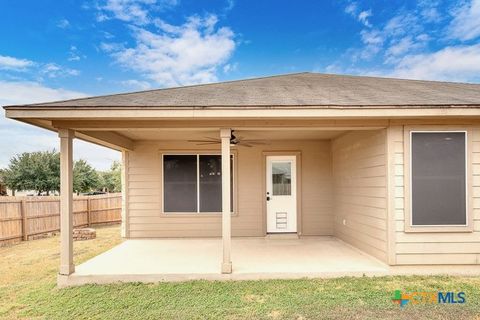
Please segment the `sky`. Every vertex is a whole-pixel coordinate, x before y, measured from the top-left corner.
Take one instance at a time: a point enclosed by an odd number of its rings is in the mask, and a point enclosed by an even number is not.
[[[449,1],[431,0],[412,1],[382,0],[371,1],[211,0],[88,0],[84,1],[62,0],[0,0],[0,105],[7,105],[51,101],[88,96],[221,81],[306,71],[327,73],[384,76],[388,77],[480,83],[480,0]],[[54,133],[10,120],[0,116],[0,168],[7,166],[11,157],[22,152],[58,149],[58,139]],[[118,152],[75,140],[74,157],[84,159],[100,170],[107,169],[113,160],[121,159]]]

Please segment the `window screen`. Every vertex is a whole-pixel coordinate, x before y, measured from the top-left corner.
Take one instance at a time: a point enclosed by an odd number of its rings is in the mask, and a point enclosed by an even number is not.
[[[222,194],[221,155],[199,155],[199,161],[200,201],[200,212],[222,212]],[[230,169],[230,203],[231,211],[233,211],[233,156],[231,156]]]
[[[197,212],[197,155],[164,155],[164,212]]]
[[[221,155],[164,155],[164,212],[222,212],[222,194]],[[231,156],[230,187],[230,203],[231,211],[233,211],[233,156]]]
[[[215,155],[199,155],[200,163],[199,167],[200,173],[200,212],[218,212],[222,211],[222,191],[221,160],[221,156]]]
[[[412,132],[411,145],[411,187],[412,225],[416,226],[427,225],[466,225],[466,144],[466,134],[462,132]]]

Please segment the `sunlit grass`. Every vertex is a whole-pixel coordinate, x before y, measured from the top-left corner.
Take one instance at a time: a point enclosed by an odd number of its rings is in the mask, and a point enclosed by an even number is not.
[[[0,318],[83,319],[294,319],[480,319],[480,278],[454,277],[398,277],[283,280],[223,282],[193,281],[182,283],[92,285],[57,290],[55,285],[58,266],[58,237],[46,239],[27,242],[7,248],[0,248]],[[392,303],[391,298],[395,289],[411,291],[465,291],[468,303],[461,305],[408,305],[403,309]],[[118,227],[97,229],[97,239],[75,243],[75,260],[77,264],[110,248],[120,242]]]

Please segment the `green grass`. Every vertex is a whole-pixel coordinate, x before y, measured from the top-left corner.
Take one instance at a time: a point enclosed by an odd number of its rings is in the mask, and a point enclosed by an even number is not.
[[[456,277],[399,277],[284,280],[223,282],[194,281],[182,283],[91,285],[57,290],[55,283],[58,261],[58,237],[22,243],[8,248],[0,248],[0,318],[12,319],[23,318],[48,319],[256,319],[466,319],[480,319],[480,278]],[[403,309],[392,303],[391,298],[395,289],[407,291],[466,291],[467,303],[460,305],[408,305]],[[79,263],[119,243],[118,226],[98,229],[97,239],[89,241],[75,243],[75,262]]]

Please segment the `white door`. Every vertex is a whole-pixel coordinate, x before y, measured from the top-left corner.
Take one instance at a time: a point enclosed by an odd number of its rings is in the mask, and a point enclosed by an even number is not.
[[[267,233],[292,233],[297,232],[297,220],[296,181],[296,156],[267,156],[266,163],[266,178],[266,182]]]

